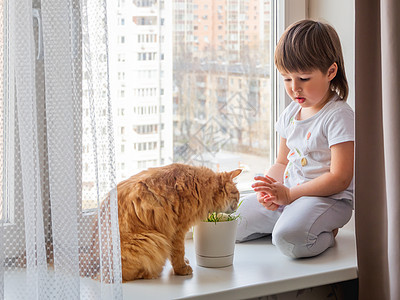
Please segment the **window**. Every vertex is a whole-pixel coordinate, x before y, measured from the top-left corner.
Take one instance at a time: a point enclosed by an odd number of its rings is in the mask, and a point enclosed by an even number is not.
[[[123,54],[118,54],[118,62],[125,62],[125,55]]]
[[[12,223],[14,216],[13,212],[14,200],[13,194],[14,192],[14,103],[15,105],[14,99],[13,82],[14,78],[10,64],[10,54],[7,50],[8,40],[7,42],[8,34],[3,30],[8,30],[8,26],[3,26],[4,22],[7,22],[7,14],[4,14],[3,9],[3,5],[0,8],[0,27],[2,32],[0,40],[2,46],[0,50],[0,68],[1,72],[0,79],[0,90],[3,101],[0,102],[0,119],[2,120],[1,129],[1,141],[0,154],[0,158],[3,168],[2,174],[0,180],[2,188],[2,192],[0,195],[0,220],[2,220],[6,223]]]
[[[157,2],[133,1],[132,15],[127,14],[127,8],[117,8],[117,14],[133,20],[131,24],[125,23],[124,30],[135,35],[135,43],[125,46],[125,51],[116,47],[115,52],[126,56],[125,64],[111,69],[116,71],[110,78],[118,78],[118,72],[125,72],[125,81],[130,83],[125,90],[125,103],[120,96],[112,100],[116,110],[125,108],[125,115],[118,120],[125,125],[125,136],[115,138],[117,149],[123,138],[136,149],[135,160],[122,156],[116,157],[117,165],[125,163],[126,176],[132,176],[128,172],[136,173],[147,167],[178,162],[203,165],[221,171],[240,167],[246,171],[240,176],[240,188],[249,188],[255,174],[263,173],[270,161],[271,127],[271,114],[270,41],[270,0],[262,0],[262,6],[258,0],[230,1],[214,5],[195,1],[189,9],[179,1],[166,1],[162,9]],[[150,5],[161,10],[158,17],[151,12],[139,8]],[[115,90],[122,90],[123,80],[116,80]],[[117,181],[125,179],[117,172]],[[109,32],[120,37],[122,32]],[[258,7],[253,11],[248,8]],[[115,64],[111,58],[110,65]]]
[[[138,39],[138,43],[156,43],[157,41],[157,35],[155,34],[139,34],[137,35]]]
[[[118,72],[118,80],[124,80],[125,78],[125,72]]]
[[[111,104],[117,113],[114,120],[117,174],[117,182],[147,168],[177,162],[205,165],[217,171],[242,167],[245,171],[240,179],[239,188],[246,189],[255,174],[263,172],[269,161],[271,151],[269,146],[273,139],[269,131],[272,123],[271,112],[275,112],[271,99],[277,98],[270,86],[275,77],[270,72],[269,36],[271,21],[263,17],[271,15],[259,10],[259,30],[247,33],[257,38],[249,42],[243,39],[244,33],[239,27],[238,17],[223,13],[229,8],[221,5],[221,11],[213,11],[211,4],[206,12],[195,10],[174,12],[173,1],[128,1],[118,0],[117,14],[109,17],[116,18],[121,17],[121,24],[110,30],[109,40],[114,47],[110,47]],[[7,40],[2,40],[0,67],[2,71],[0,88],[3,98],[1,109],[3,141],[1,149],[3,162],[2,191],[0,201],[0,215],[7,222],[12,222],[13,208],[12,186],[18,184],[18,176],[14,176],[14,116],[12,91],[6,88],[14,86],[12,68],[8,68]],[[82,171],[82,197],[82,209],[97,207],[97,203],[91,196],[94,182],[85,181],[85,173],[93,172],[94,164],[83,159],[78,171]],[[209,45],[205,45],[201,26],[194,32],[193,23],[198,21],[195,15],[205,16],[209,31],[220,29],[221,39],[209,38]],[[82,157],[94,150],[89,144],[90,128],[83,128],[82,141],[78,141],[78,150],[82,149]],[[91,114],[87,107],[82,107],[82,112],[75,115],[89,119]],[[97,90],[99,97],[107,97],[102,85]],[[108,126],[96,130],[104,136],[108,134]],[[103,79],[108,75],[104,70],[95,74]],[[105,109],[96,113],[96,117],[105,118]],[[100,173],[109,166],[99,161]],[[268,12],[270,1],[264,1],[263,7]],[[184,26],[173,22],[183,20],[189,23]],[[45,228],[51,227],[51,219],[46,221]],[[88,91],[84,85],[81,92],[84,96]],[[106,189],[104,183],[99,180],[102,190]],[[38,91],[43,92],[43,86],[36,86]],[[42,111],[37,119],[44,120]],[[42,62],[37,62],[38,67],[44,68]],[[125,40],[125,33],[129,33],[129,40]],[[175,13],[183,18],[172,18]],[[83,77],[90,76],[83,70]],[[46,194],[43,201],[50,200]],[[19,236],[18,231],[11,236]],[[161,14],[165,20],[158,19]],[[89,194],[89,200],[83,197]]]
[[[145,25],[157,25],[157,17],[151,16],[134,16],[133,18],[132,16],[133,23],[136,25],[142,26]]]
[[[138,1],[134,1],[138,7],[150,7],[154,5],[156,2],[157,4],[157,0],[136,0]]]
[[[270,32],[271,24],[270,1],[265,0],[256,12],[242,11],[241,5],[237,6],[235,15],[227,5],[219,5],[217,10],[213,11],[213,6],[193,5],[191,10],[177,10],[172,1],[164,2],[163,8],[158,7],[161,1],[132,1],[116,8],[117,13],[111,17],[125,26],[117,26],[109,31],[109,41],[114,41],[114,47],[110,48],[110,76],[112,84],[112,105],[116,113],[113,126],[124,130],[115,133],[115,146],[121,154],[116,156],[116,165],[125,166],[123,174],[117,169],[117,182],[147,167],[178,162],[205,165],[215,170],[224,170],[242,167],[245,171],[240,178],[240,188],[247,188],[255,174],[263,173],[270,161],[271,145],[275,141],[270,133],[273,122],[272,113],[277,114],[270,99],[277,99],[270,87],[274,77],[270,73]],[[12,103],[6,103],[11,97],[3,90],[4,99],[2,111],[4,120],[3,134],[13,142],[12,135],[7,134],[9,128],[12,132],[13,120]],[[243,29],[238,12],[251,20],[257,12],[258,28]],[[13,172],[12,153],[10,160],[3,144],[4,172]],[[1,201],[3,211],[8,211],[12,205],[3,189]],[[2,87],[8,86],[4,81],[13,78],[1,64],[2,69]],[[204,28],[213,33],[218,32],[215,38],[204,39]],[[163,20],[155,15],[153,10],[141,8],[147,6],[160,9]],[[83,140],[82,153],[90,152],[89,146]],[[90,114],[88,108],[83,107],[83,115],[88,119]],[[133,43],[127,43],[125,35],[129,31]],[[91,171],[91,164],[83,164],[82,170]],[[258,5],[259,0],[246,0],[251,5]],[[132,149],[138,153],[134,161],[130,155]],[[254,36],[254,39],[245,40],[246,35]],[[4,51],[2,62],[6,62],[7,56]],[[179,20],[184,20],[186,26],[180,26]],[[83,130],[84,136],[89,136],[89,131]],[[14,182],[10,181],[7,186],[12,187]],[[104,128],[101,132],[108,133]]]
[[[156,56],[156,52],[139,52],[138,55],[138,61],[155,60]]]

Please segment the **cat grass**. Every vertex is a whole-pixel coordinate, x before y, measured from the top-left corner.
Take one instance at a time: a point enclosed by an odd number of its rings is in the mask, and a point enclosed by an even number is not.
[[[206,222],[212,222],[216,223],[217,222],[221,222],[232,221],[237,219],[240,218],[240,215],[234,215],[235,210],[234,212],[229,213],[215,212],[209,213],[207,219],[203,221]],[[239,202],[238,207],[239,208],[243,200]]]
[[[214,213],[210,213],[205,221],[206,222],[220,222],[231,221],[235,220],[240,216],[225,213],[221,213],[213,212]]]

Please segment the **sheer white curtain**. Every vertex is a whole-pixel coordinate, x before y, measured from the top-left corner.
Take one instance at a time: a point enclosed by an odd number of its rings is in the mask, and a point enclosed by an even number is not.
[[[4,38],[3,69],[4,96],[3,123],[12,125],[3,127],[3,167],[0,238],[0,299],[122,299],[120,251],[116,192],[112,118],[108,79],[108,52],[106,4],[104,0],[4,0]],[[102,199],[107,199],[106,205],[99,209]]]

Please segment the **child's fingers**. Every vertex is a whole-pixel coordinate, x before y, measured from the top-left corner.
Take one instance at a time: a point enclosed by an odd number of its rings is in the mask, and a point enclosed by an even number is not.
[[[263,192],[267,194],[272,194],[274,190],[272,188],[265,186],[261,187],[256,187],[252,189],[256,192]]]
[[[266,208],[269,210],[270,210],[274,211],[278,209],[279,205],[274,204],[276,203],[269,202],[267,203],[265,203],[264,206]]]
[[[255,175],[254,180],[257,180],[268,183],[270,184],[274,182],[274,181],[270,179],[273,179],[267,176],[256,176]]]
[[[264,200],[265,201],[272,202],[276,200],[276,197],[272,195],[268,195],[263,198]]]
[[[272,183],[277,182],[274,178],[270,177],[267,175],[265,175],[265,178],[269,179],[271,182]]]
[[[276,200],[276,197],[268,194],[258,201],[263,205],[263,206],[269,210],[275,210],[280,206],[275,203],[274,204],[274,200]]]
[[[252,184],[253,189],[255,187],[265,186],[269,186],[272,184],[270,183],[269,183],[261,181],[258,181]]]

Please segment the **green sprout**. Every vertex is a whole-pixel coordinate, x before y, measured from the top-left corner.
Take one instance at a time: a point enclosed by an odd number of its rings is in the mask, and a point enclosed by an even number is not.
[[[232,221],[237,219],[240,218],[240,215],[233,215],[233,214],[236,210],[230,213],[216,212],[209,213],[207,219],[203,221],[206,222],[215,222],[213,223],[219,222]],[[237,208],[239,208],[243,201],[242,199],[239,203]]]

